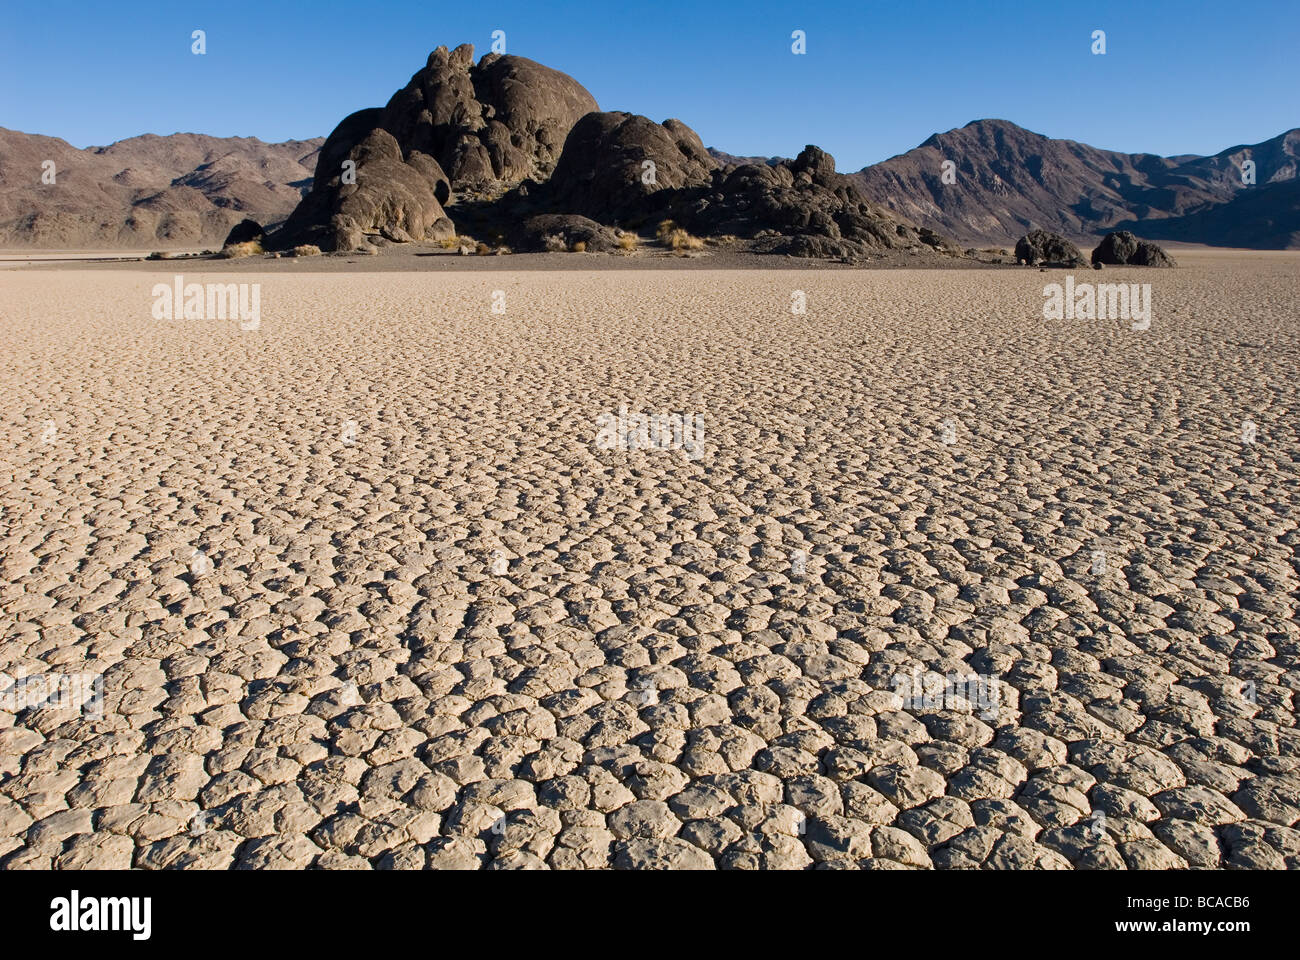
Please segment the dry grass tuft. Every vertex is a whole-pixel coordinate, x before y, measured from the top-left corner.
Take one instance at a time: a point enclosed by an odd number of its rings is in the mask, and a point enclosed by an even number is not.
[[[706,243],[701,239],[693,236],[670,220],[664,220],[659,225],[656,232],[656,237],[660,242],[674,251],[680,253],[702,250]]]
[[[316,245],[300,245],[293,248],[292,253],[296,257],[315,256],[321,256],[321,249]]]
[[[706,244],[703,240],[690,234],[682,228],[676,228],[667,235],[665,242],[674,252],[685,252],[702,250]]]
[[[635,252],[638,248],[638,238],[636,234],[624,231],[617,238],[617,244],[620,250],[626,253],[630,253]]]
[[[261,255],[264,251],[259,241],[248,241],[242,243],[226,246],[219,255],[223,258],[232,259]]]
[[[571,248],[571,252],[578,253],[582,253],[586,252],[587,246],[584,241],[576,241]]]

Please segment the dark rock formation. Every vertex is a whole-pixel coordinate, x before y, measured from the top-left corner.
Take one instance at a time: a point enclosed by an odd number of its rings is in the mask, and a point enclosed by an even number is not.
[[[357,111],[339,124],[322,147],[312,193],[304,199],[281,230],[267,240],[276,249],[310,242],[326,250],[354,250],[370,234],[396,241],[441,239],[456,232],[444,209],[455,190],[493,190],[495,184],[549,176],[570,128],[582,115],[598,109],[594,98],[572,78],[524,58],[489,54],[474,66],[472,45],[463,45],[450,52],[441,46],[431,53],[426,64],[384,107]]]
[[[715,172],[712,185],[683,200],[675,217],[691,231],[710,235],[725,234],[757,239],[756,250],[805,257],[859,258],[883,249],[931,249],[958,257],[961,251],[937,233],[901,221],[874,204],[868,203],[851,181],[835,172],[834,158],[818,147],[809,145],[792,161],[763,166],[748,164]]]
[[[1055,267],[1075,268],[1090,266],[1081,252],[1074,244],[1057,234],[1041,230],[1032,230],[1016,242],[1015,255],[1017,263]]]
[[[396,242],[444,238],[457,232],[443,209],[451,204],[464,231],[523,250],[584,244],[588,250],[613,249],[618,236],[609,227],[651,227],[669,218],[695,235],[730,235],[754,241],[754,250],[808,257],[859,258],[881,249],[907,249],[961,256],[960,249],[935,232],[902,221],[866,200],[854,183],[836,172],[832,156],[810,145],[794,161],[720,166],[692,129],[676,119],[655,123],[645,117],[620,112],[600,113],[588,92],[568,76],[519,57],[487,55],[475,67],[472,47],[464,45],[449,52],[442,46],[385,107],[360,111],[343,120],[323,145],[313,191],[268,243],[274,250],[308,242],[327,250],[351,250],[377,236]]]
[[[223,247],[242,243],[255,241],[260,242],[263,238],[264,232],[263,227],[254,220],[246,219],[241,221],[230,230],[223,243]]]
[[[1163,267],[1173,267],[1177,264],[1164,250],[1154,243],[1148,241],[1140,240],[1128,231],[1117,231],[1106,235],[1092,253],[1091,260],[1093,264]]]

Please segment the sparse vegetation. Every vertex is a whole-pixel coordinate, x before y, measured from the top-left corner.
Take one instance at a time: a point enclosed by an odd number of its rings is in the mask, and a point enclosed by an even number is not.
[[[321,256],[321,251],[318,245],[300,245],[293,248],[292,252],[294,256],[300,257],[311,256]]]
[[[546,252],[566,252],[568,249],[563,237],[558,235],[547,235],[543,240],[543,244]]]
[[[690,234],[684,229],[678,226],[671,220],[664,220],[659,225],[656,235],[660,242],[675,252],[680,253],[702,250],[706,244],[703,240]]]
[[[622,231],[617,238],[617,244],[620,250],[626,253],[634,253],[638,248],[638,238],[636,234],[626,231]]]
[[[571,252],[580,253],[586,252],[587,246],[584,241],[577,241],[570,247]]]
[[[705,245],[703,240],[690,234],[682,228],[676,228],[667,235],[666,244],[675,252],[682,252],[697,251],[703,249]]]

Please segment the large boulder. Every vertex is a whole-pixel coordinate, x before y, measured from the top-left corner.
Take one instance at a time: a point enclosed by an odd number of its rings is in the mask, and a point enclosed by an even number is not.
[[[1167,267],[1173,267],[1177,264],[1163,249],[1154,243],[1138,239],[1135,235],[1128,231],[1116,231],[1106,235],[1092,253],[1091,260],[1094,265],[1117,265]]]
[[[448,179],[436,159],[413,149],[406,157],[396,139],[383,128],[375,128],[342,158],[355,164],[346,177],[342,161],[339,172],[326,181],[318,178],[311,194],[300,204],[283,227],[270,241],[275,249],[311,243],[327,251],[350,251],[366,246],[368,236],[380,236],[395,242],[438,240],[454,235],[456,229],[441,207],[450,191]]]
[[[1018,263],[1068,268],[1087,267],[1088,263],[1081,252],[1074,244],[1057,234],[1039,229],[1031,231],[1017,241],[1015,248],[1015,256]]]
[[[652,196],[660,192],[708,185],[717,165],[693,130],[678,120],[670,119],[659,125],[643,116],[619,112],[593,113],[586,115],[571,129],[552,177],[550,200],[557,210],[590,216],[610,224],[655,208]]]

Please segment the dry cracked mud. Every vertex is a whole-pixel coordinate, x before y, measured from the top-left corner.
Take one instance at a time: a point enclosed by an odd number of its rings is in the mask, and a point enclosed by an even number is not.
[[[0,309],[0,512],[0,800],[0,867],[7,868],[1285,868],[1300,865],[1300,773],[1296,427],[1300,321],[1296,255],[1220,256],[1170,271],[1111,270],[1077,279],[1152,283],[1153,323],[1042,320],[1042,285],[1061,276],[1012,271],[221,274],[221,281],[261,283],[261,323],[153,320],[151,286],[174,275],[39,268],[6,271]],[[703,417],[702,449],[601,449],[597,418],[620,410]],[[911,671],[983,679],[993,698],[906,698]],[[99,710],[31,696],[41,677],[101,676]]]

